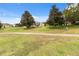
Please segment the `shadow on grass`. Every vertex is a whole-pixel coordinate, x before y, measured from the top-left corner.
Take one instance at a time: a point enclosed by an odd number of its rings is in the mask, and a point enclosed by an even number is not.
[[[48,26],[49,29],[65,29],[67,27],[65,26]]]
[[[34,29],[36,28],[22,28],[25,30],[29,30]]]
[[[26,56],[32,51],[39,49],[43,44],[42,45],[41,41],[38,41],[34,42],[24,42],[23,44],[23,48],[19,48],[21,49],[14,51],[16,52],[11,55],[15,56]]]

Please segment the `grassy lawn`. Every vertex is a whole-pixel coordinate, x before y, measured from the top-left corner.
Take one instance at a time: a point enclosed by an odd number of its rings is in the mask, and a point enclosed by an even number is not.
[[[25,29],[22,27],[13,27],[2,29],[1,28],[0,32],[35,32],[33,33],[38,32],[51,33],[60,33],[73,34],[79,34],[79,25],[74,25],[66,27],[68,28],[68,30],[64,27],[41,27],[29,29]]]
[[[61,37],[57,36],[59,37],[55,36],[41,36],[35,35],[37,36],[31,35],[0,35],[0,55],[8,55],[15,56],[13,55],[22,56],[28,56],[26,55],[31,56],[62,56],[60,55],[64,56],[62,55],[70,56],[68,55],[73,55],[77,56],[78,55],[79,57],[79,37]]]

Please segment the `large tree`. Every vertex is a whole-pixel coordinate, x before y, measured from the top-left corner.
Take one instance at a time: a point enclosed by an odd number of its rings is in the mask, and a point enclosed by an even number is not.
[[[77,21],[79,21],[79,2],[78,5],[75,7],[74,12],[74,19]]]
[[[79,22],[79,4],[78,4],[74,7],[69,7],[71,8],[67,7],[70,9],[65,9],[63,13],[65,15],[66,21],[71,23],[72,24],[76,24],[74,23],[78,20]],[[70,6],[72,4],[67,5]]]
[[[21,21],[20,22],[22,26],[27,26],[25,27],[29,28],[35,23],[34,19],[31,14],[27,11],[25,11],[21,18]]]
[[[72,9],[68,9],[70,10],[64,10],[64,13],[63,13],[65,16],[67,22],[71,22],[73,24],[75,19],[74,18],[74,14],[76,13],[72,12]]]
[[[3,25],[0,21],[0,29],[1,29]]]
[[[52,25],[57,25],[55,24],[61,25],[63,23],[62,12],[60,11],[59,10],[56,6],[57,5],[53,5],[51,9],[50,10],[49,17],[47,21],[47,24]]]

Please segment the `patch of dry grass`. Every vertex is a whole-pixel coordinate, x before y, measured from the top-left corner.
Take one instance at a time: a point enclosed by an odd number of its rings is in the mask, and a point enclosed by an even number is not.
[[[68,26],[68,29],[67,29],[64,27],[49,27],[51,28],[47,27],[41,27],[28,29],[24,29],[23,27],[13,27],[2,29],[1,28],[0,32],[35,32],[33,33],[37,32],[50,33],[59,33],[72,34],[79,34],[79,26],[77,25],[73,25],[75,26]]]
[[[31,56],[29,55],[34,56],[53,56],[56,55],[54,56],[67,55],[65,56],[70,55],[75,55],[75,56],[79,55],[79,37],[66,37],[52,36],[46,36],[32,35],[0,35],[0,55],[9,55],[14,56],[12,55],[21,56],[27,56],[27,55]]]

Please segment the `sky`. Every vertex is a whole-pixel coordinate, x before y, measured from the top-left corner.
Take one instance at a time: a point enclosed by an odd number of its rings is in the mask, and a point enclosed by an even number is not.
[[[68,4],[64,3],[0,3],[0,20],[2,23],[6,23],[15,24],[20,22],[22,14],[25,12],[23,11],[27,11],[26,10],[30,12],[33,17],[34,17],[35,21],[41,22],[45,22],[48,18],[49,13],[51,8],[54,4],[56,4],[57,8],[59,8],[60,11],[63,11],[65,7],[66,9],[67,5]]]

